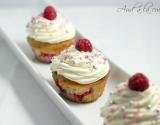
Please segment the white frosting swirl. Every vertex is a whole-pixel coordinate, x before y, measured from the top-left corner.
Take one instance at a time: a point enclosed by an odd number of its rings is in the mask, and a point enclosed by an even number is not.
[[[105,56],[99,51],[95,49],[92,50],[92,52],[85,52],[81,51],[81,52],[76,49],[75,46],[72,45],[71,47],[64,51],[58,56],[54,57],[52,60],[51,68],[52,72],[56,72],[59,74],[64,76],[64,77],[76,82],[80,84],[88,84],[97,81],[105,76],[109,71],[109,65],[107,60]]]
[[[160,87],[157,85],[150,85],[150,87],[146,90],[143,92],[139,92],[133,91],[129,89],[127,83],[122,83],[116,87],[116,90],[113,94],[112,92],[108,101],[104,107],[102,107],[101,112],[101,116],[105,118],[104,123],[106,125],[159,125],[160,123]]]
[[[30,21],[27,25],[27,29],[29,36],[30,37],[40,42],[51,43],[57,43],[62,42],[66,40],[72,39],[75,35],[75,29],[72,24],[67,21],[62,15],[58,13],[56,19],[52,20],[49,20],[45,18],[41,15],[37,16],[39,17],[32,18],[31,23]]]

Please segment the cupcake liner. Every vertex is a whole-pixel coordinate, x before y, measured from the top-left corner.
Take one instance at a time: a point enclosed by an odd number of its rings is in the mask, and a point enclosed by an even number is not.
[[[53,56],[55,56],[55,53],[48,53],[36,50],[35,48],[33,51],[37,59],[42,62],[47,63],[51,63],[51,58],[52,60]]]
[[[56,84],[59,89],[61,94],[68,99],[75,102],[82,103],[86,103],[95,101],[97,98],[101,96],[104,90],[104,88],[106,84],[107,78],[108,80],[109,73],[104,77],[97,81],[93,83],[87,84],[80,84],[70,80],[66,78],[61,75],[59,75],[55,72],[52,73],[53,79],[54,79]]]
[[[67,40],[62,42],[53,44],[47,43],[42,42],[34,40],[33,38],[27,37],[27,40],[32,49],[35,54],[36,58],[42,62],[46,63],[50,63],[53,56],[55,55],[59,55],[63,50],[68,48],[69,47],[74,43],[74,39]]]

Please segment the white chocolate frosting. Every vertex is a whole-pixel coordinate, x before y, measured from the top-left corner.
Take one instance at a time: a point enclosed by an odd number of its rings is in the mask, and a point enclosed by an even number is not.
[[[88,84],[99,80],[105,76],[109,71],[109,64],[105,56],[99,51],[95,49],[92,50],[92,52],[85,52],[81,51],[81,52],[76,49],[75,46],[72,45],[71,47],[64,51],[59,55],[54,57],[52,60],[51,68],[52,72],[56,72],[61,75],[68,79],[76,82],[80,84]]]
[[[53,20],[49,20],[43,17],[42,14],[34,18],[32,18],[31,23],[30,21],[27,25],[28,36],[40,42],[49,43],[57,43],[62,42],[66,40],[72,39],[75,35],[75,30],[74,26],[65,19],[62,15],[58,13],[56,19]]]
[[[102,107],[101,112],[101,116],[105,118],[104,123],[106,125],[160,125],[160,87],[157,85],[150,85],[150,87],[146,90],[142,92],[139,92],[130,90],[126,82],[121,84],[116,87],[116,91],[110,94],[108,101],[104,107]]]

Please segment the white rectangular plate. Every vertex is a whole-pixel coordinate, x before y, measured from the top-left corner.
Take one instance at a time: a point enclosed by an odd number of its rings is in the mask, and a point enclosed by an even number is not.
[[[35,59],[31,49],[28,45],[26,41],[19,43],[20,48],[12,41],[8,39],[3,39],[16,55],[21,62],[36,79],[41,86],[49,96],[54,102],[61,110],[72,123],[78,125],[78,124],[91,125],[101,125],[103,124],[103,120],[100,116],[100,108],[104,105],[107,100],[109,94],[114,88],[117,83],[120,83],[126,80],[129,76],[129,74],[128,74],[116,65],[111,61],[110,62],[109,60],[111,69],[110,70],[110,76],[103,94],[97,101],[91,103],[85,104],[80,104],[69,101],[62,97],[58,94],[59,92],[54,83],[52,79],[50,68],[50,64],[44,64],[39,62]],[[77,31],[76,39],[77,38],[82,37]],[[0,34],[3,34],[2,30],[1,32],[0,30]],[[97,41],[92,41],[93,43]],[[4,37],[4,35],[2,36],[0,37]]]

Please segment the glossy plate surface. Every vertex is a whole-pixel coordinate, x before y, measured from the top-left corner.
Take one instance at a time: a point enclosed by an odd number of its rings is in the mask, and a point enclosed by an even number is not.
[[[66,107],[63,101],[59,97],[53,89],[46,85],[49,84],[39,76],[32,65],[28,60],[21,50],[17,47],[17,45],[6,36],[0,28],[0,124],[3,125],[10,125],[14,124],[19,125],[23,124],[24,125],[43,125],[47,123],[47,125],[59,124],[64,125],[70,125],[71,123],[57,107],[56,105],[62,105],[61,108],[64,112],[68,112]],[[51,99],[47,98],[47,94],[43,91],[39,85],[40,83],[43,87],[42,88],[46,88],[48,92],[52,93],[52,98],[55,102],[54,104]],[[69,115],[72,116],[72,114]]]
[[[26,73],[30,74],[26,79],[26,80],[30,80],[29,76],[30,78],[34,77],[35,78],[37,82],[36,83],[41,85],[41,86],[53,101],[70,120],[74,124],[95,125],[101,125],[103,124],[103,120],[100,116],[100,109],[105,103],[110,92],[114,90],[115,85],[124,81],[129,77],[129,74],[128,74],[116,65],[111,61],[110,60],[110,65],[111,69],[110,76],[103,94],[97,101],[91,103],[85,104],[80,104],[69,101],[59,95],[59,92],[54,83],[52,79],[50,68],[50,65],[41,63],[35,59],[31,49],[29,47],[25,41],[19,44],[20,48],[12,41],[1,36],[7,44],[4,44],[9,46],[8,49],[10,48],[10,53],[7,54],[12,54],[12,50],[14,52],[15,56],[14,58],[16,58],[15,63],[13,60],[13,65],[11,65],[13,68],[14,64],[18,66],[17,62],[21,61],[21,66],[27,67],[26,71],[24,68],[23,72],[28,72]],[[82,37],[78,31],[77,34],[76,38]],[[8,79],[12,76],[8,75],[7,75],[6,79]],[[13,74],[11,71],[10,74],[13,75],[16,73],[13,70]],[[1,50],[2,51],[4,51],[3,46]],[[3,34],[2,32],[1,30],[1,34]],[[5,56],[4,59],[2,60],[5,60]],[[18,77],[17,75],[15,78]],[[7,62],[9,63],[8,65],[11,63]],[[2,69],[3,70],[6,68]]]

